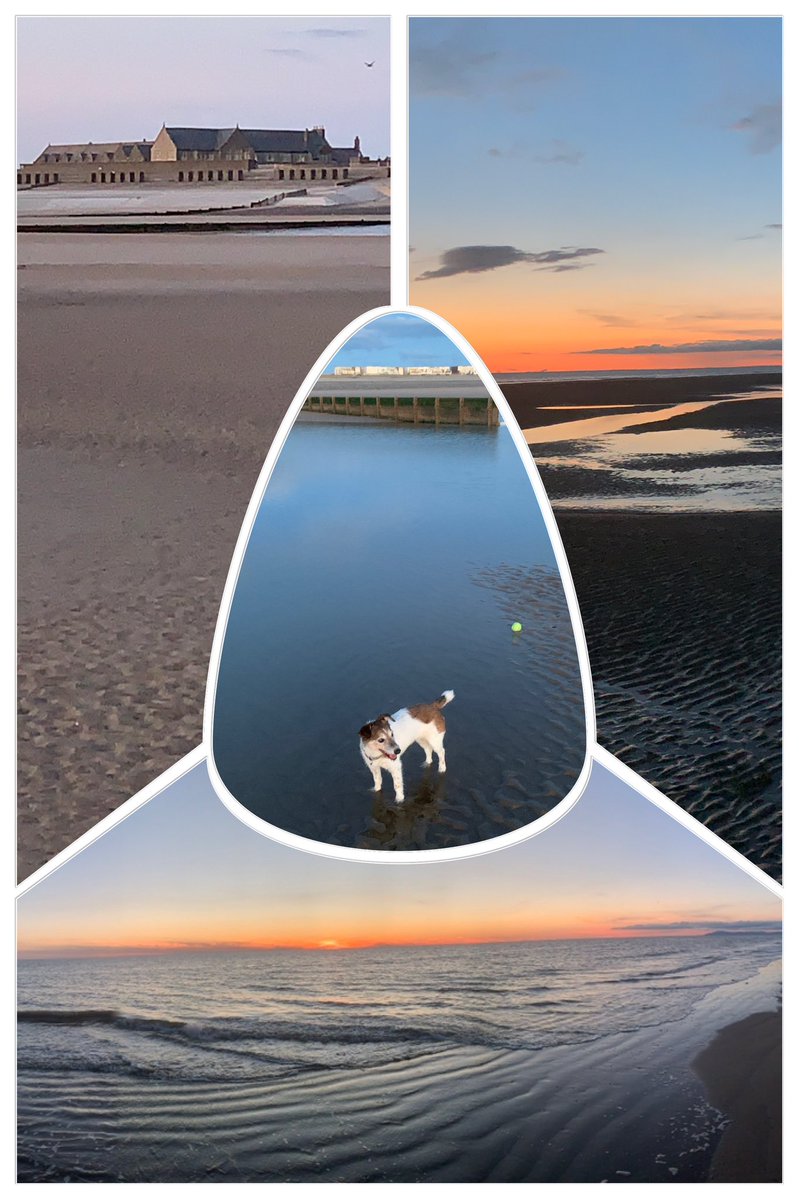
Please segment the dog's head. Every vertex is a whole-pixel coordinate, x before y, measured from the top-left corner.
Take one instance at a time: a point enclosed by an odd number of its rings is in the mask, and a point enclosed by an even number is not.
[[[388,715],[384,714],[363,726],[359,732],[363,747],[369,758],[376,758],[382,755],[394,761],[400,754],[400,748],[393,736]]]

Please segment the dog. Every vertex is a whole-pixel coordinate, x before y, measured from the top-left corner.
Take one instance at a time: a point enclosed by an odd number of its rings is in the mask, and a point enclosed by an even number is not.
[[[360,750],[362,758],[372,774],[375,792],[382,789],[382,770],[388,771],[393,781],[396,802],[404,801],[403,774],[401,756],[410,745],[418,743],[425,753],[425,765],[432,765],[434,751],[437,757],[439,774],[447,771],[444,744],[446,724],[441,710],[454,699],[454,692],[448,689],[434,702],[400,709],[392,715],[384,714],[369,722],[360,729]]]

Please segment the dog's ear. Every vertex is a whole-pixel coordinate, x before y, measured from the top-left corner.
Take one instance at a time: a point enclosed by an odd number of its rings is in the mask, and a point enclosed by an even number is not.
[[[372,723],[368,723],[362,727],[359,732],[362,739],[367,740],[371,739],[372,733]]]

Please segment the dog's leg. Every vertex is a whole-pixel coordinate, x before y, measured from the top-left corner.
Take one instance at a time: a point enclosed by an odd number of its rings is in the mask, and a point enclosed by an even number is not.
[[[418,742],[425,754],[425,765],[431,765],[432,761],[432,751],[433,749],[430,743],[425,739],[419,738]]]
[[[395,799],[399,802],[404,801],[404,794],[403,773],[401,761],[398,759],[387,768],[393,780],[395,791]]]
[[[438,760],[438,773],[446,773],[446,760],[444,748],[444,736],[442,733],[435,742],[434,747]]]
[[[382,773],[380,767],[370,763],[370,769],[373,777],[374,785],[373,790],[379,792],[382,788]]]

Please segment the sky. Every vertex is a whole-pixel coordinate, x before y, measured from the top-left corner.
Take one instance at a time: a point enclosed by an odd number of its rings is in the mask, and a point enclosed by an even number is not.
[[[467,337],[494,372],[520,372],[779,365],[781,358],[781,23],[778,18],[466,18],[412,20],[410,34],[410,154],[411,302],[441,313]]]
[[[363,152],[375,158],[389,153],[389,23],[387,18],[167,17],[20,17],[17,22],[18,162],[31,161],[49,143],[154,139],[163,124],[207,127],[299,128],[323,125],[332,145],[349,145],[360,134]]]
[[[466,365],[468,360],[438,328],[424,320],[410,314],[387,314],[372,321],[351,337],[325,368],[325,373],[332,373],[338,366],[443,366]]]
[[[575,808],[543,834],[506,849],[465,859],[419,864],[351,862],[308,854],[273,842],[245,826],[216,798],[202,763],[24,894],[18,902],[19,953],[24,957],[62,957],[267,947],[346,948],[378,944],[436,944],[629,936],[694,935],[717,929],[773,928],[780,918],[780,904],[770,891],[596,763],[587,788]]]

